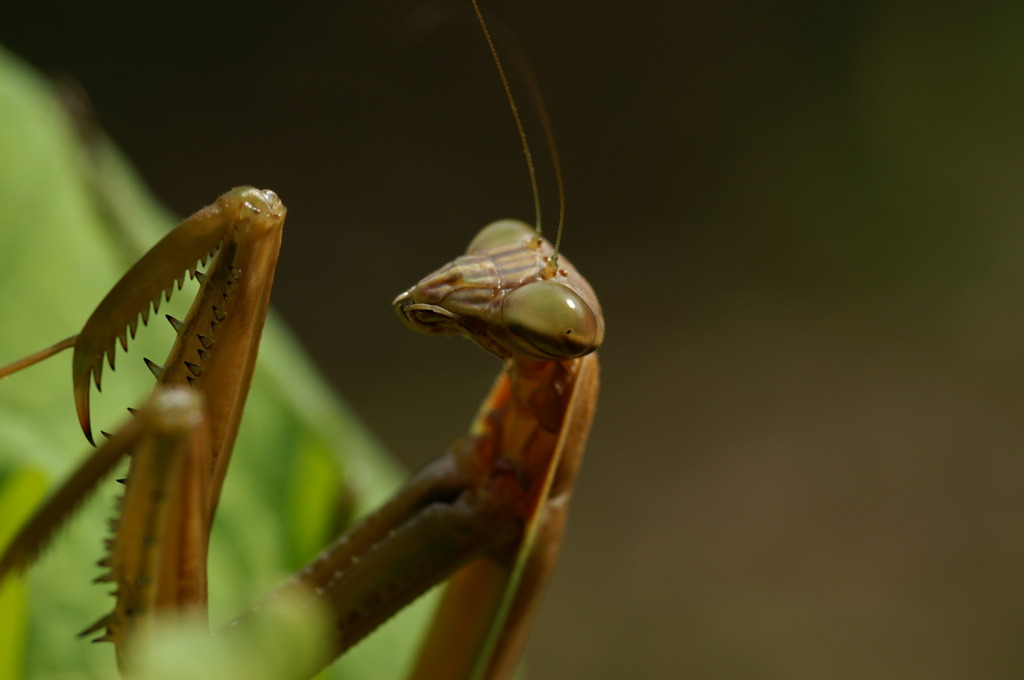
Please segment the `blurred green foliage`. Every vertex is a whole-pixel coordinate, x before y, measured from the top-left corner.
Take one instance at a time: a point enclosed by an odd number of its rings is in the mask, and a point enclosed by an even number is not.
[[[76,332],[111,285],[175,220],[157,205],[116,150],[90,122],[74,95],[39,77],[10,54],[0,51],[0,363],[9,362]],[[397,483],[399,475],[336,397],[331,394],[278,320],[272,318],[264,335],[257,372],[215,526],[210,558],[211,624],[217,626],[304,563],[339,530],[344,518],[379,503]],[[9,579],[0,590],[0,678],[115,678],[113,649],[106,645],[91,645],[73,635],[112,608],[112,598],[90,582],[97,574],[106,522],[113,512],[114,483],[105,484],[25,578]],[[87,453],[87,446],[74,419],[70,379],[70,352],[0,382],[0,544],[4,544],[47,491]],[[161,357],[170,344],[171,332],[160,319],[141,331],[114,373],[107,373],[95,409],[100,429],[115,430],[126,406],[140,404],[153,379],[142,368],[142,356]],[[418,611],[391,623],[332,670],[331,677],[394,677],[406,659],[399,650],[414,649]],[[187,308],[188,289],[170,302]],[[211,187],[210,201],[228,187]]]

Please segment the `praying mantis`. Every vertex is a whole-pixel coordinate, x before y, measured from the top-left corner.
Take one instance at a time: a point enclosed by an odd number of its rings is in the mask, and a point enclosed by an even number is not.
[[[412,678],[503,678],[514,669],[564,530],[566,506],[594,413],[598,379],[596,353],[605,333],[600,307],[592,288],[553,245],[523,223],[500,221],[482,230],[463,255],[401,294],[394,303],[402,322],[421,333],[465,336],[506,363],[471,428],[443,456],[410,479],[396,495],[279,588],[215,633],[227,639],[260,622],[265,602],[296,591],[321,604],[331,621],[326,648],[319,656],[290,670],[289,677],[310,677],[435,583],[451,578]],[[113,370],[117,343],[126,351],[139,323],[188,275],[203,279],[194,302],[184,320],[171,319],[176,342],[163,366],[149,364],[158,382],[149,400],[58,489],[14,538],[0,560],[0,576],[25,569],[80,502],[125,456],[131,457],[122,507],[103,564],[110,571],[99,578],[116,585],[115,607],[89,630],[114,644],[121,670],[133,672],[131,639],[155,617],[205,611],[207,542],[255,363],[270,294],[286,210],[275,193],[242,186],[187,219],[143,256],[104,298],[78,335],[1,370],[6,375],[73,346],[73,395],[81,429],[91,442],[90,385],[102,386],[104,362]]]

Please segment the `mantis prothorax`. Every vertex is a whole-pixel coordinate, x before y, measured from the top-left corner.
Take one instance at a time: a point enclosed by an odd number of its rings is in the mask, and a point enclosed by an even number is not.
[[[483,229],[464,254],[397,297],[394,307],[408,327],[427,334],[462,335],[506,362],[469,432],[409,481],[390,500],[269,596],[294,590],[310,593],[331,614],[330,643],[322,655],[295,669],[293,678],[312,675],[436,583],[451,578],[411,678],[505,678],[513,671],[560,545],[568,500],[594,413],[598,384],[596,349],[604,338],[603,318],[594,291],[566,259],[556,257],[554,247],[524,223],[504,220]],[[77,469],[24,526],[0,558],[0,575],[26,568],[82,500],[124,455],[131,455],[124,499],[105,563],[116,589],[114,609],[91,628],[115,646],[121,668],[132,671],[130,640],[158,614],[206,610],[206,555],[211,527],[254,366],[270,296],[286,210],[274,192],[245,187],[232,190],[179,225],[142,257],[108,293],[78,335],[0,371],[1,377],[73,345],[73,388],[81,428],[92,442],[89,408],[90,379],[99,388],[104,359],[113,368],[116,343],[126,349],[140,319],[190,273],[202,279],[195,301],[184,320],[171,319],[177,337],[164,366],[151,365],[158,383],[146,405]],[[217,633],[228,637],[259,621],[264,609],[258,604]],[[210,259],[204,275],[196,268]]]

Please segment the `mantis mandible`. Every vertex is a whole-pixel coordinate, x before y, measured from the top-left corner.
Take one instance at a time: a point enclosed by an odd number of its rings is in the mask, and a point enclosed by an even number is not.
[[[411,480],[388,502],[277,590],[308,592],[330,612],[333,623],[329,648],[307,667],[295,668],[293,677],[308,677],[437,582],[451,578],[412,678],[503,678],[512,672],[557,553],[568,500],[594,411],[599,373],[595,353],[604,333],[600,307],[590,285],[532,227],[506,220],[484,228],[462,256],[421,281],[394,300],[399,315],[410,328],[428,334],[463,335],[507,363],[467,435]],[[132,672],[130,640],[158,614],[206,610],[206,546],[252,373],[269,299],[286,210],[273,192],[244,187],[224,194],[217,202],[186,219],[134,265],[102,301],[78,335],[0,370],[2,376],[72,347],[74,399],[82,431],[93,442],[89,405],[90,381],[100,387],[104,360],[113,368],[117,343],[125,350],[139,323],[189,274],[203,280],[191,309],[183,320],[170,319],[177,338],[164,366],[150,365],[158,383],[149,401],[56,491],[17,535],[0,560],[0,575],[27,567],[85,496],[125,455],[132,455],[122,507],[101,579],[116,584],[115,608],[90,629],[114,644],[121,669]],[[218,632],[227,637],[259,622],[263,607],[258,604]]]

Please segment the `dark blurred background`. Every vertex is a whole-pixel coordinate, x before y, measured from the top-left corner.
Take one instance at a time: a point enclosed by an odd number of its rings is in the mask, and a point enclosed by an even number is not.
[[[745,2],[494,2],[483,4],[496,29],[515,37],[541,81],[563,158],[569,205],[564,249],[600,293],[608,325],[602,396],[562,563],[528,652],[532,678],[1012,678],[1024,676],[1024,361],[1024,3]],[[2,12],[0,42],[41,68],[75,77],[88,92],[100,121],[171,209],[185,216],[238,183],[274,188],[291,210],[273,299],[325,372],[390,449],[412,467],[426,462],[467,425],[498,364],[462,341],[425,339],[406,332],[387,306],[393,296],[462,249],[480,226],[500,216],[532,217],[530,192],[510,115],[467,3],[354,1],[333,3],[21,3]],[[533,127],[550,225],[556,212],[539,129]]]

